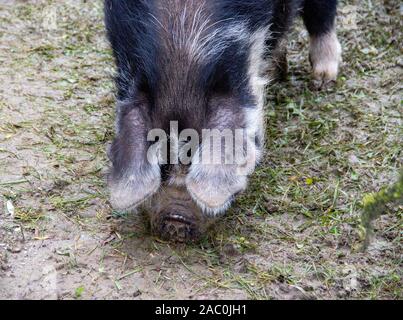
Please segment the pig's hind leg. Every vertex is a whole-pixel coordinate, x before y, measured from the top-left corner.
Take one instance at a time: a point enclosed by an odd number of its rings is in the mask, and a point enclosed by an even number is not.
[[[313,83],[315,87],[319,89],[328,86],[336,81],[341,61],[341,47],[336,34],[335,21],[337,9],[337,0],[305,0],[303,11],[303,16],[304,22],[308,30],[310,37],[310,60],[313,70]]]

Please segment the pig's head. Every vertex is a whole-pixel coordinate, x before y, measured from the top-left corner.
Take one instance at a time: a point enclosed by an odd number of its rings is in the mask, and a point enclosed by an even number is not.
[[[214,22],[203,1],[189,1],[184,9],[181,1],[158,1],[159,9],[147,18],[138,29],[144,40],[129,48],[137,50],[136,63],[119,75],[118,88],[129,89],[117,108],[117,134],[109,153],[113,166],[108,180],[111,196],[111,203],[116,210],[127,211],[143,208],[149,214],[153,231],[163,238],[180,241],[197,240],[213,220],[228,209],[237,195],[247,187],[248,175],[252,173],[259,157],[263,141],[263,117],[262,113],[264,80],[261,75],[266,69],[261,65],[267,29],[251,34],[247,26],[227,20],[221,23]],[[171,122],[177,122],[178,133],[171,133]],[[117,56],[118,65],[123,56],[131,56],[131,50]],[[173,143],[176,147],[176,156],[171,153]],[[180,161],[172,161],[178,155]],[[116,42],[125,41],[117,37]]]
[[[255,107],[242,106],[234,97],[224,95],[220,97],[213,97],[209,100],[204,122],[201,130],[186,129],[173,134],[172,124],[167,132],[159,128],[164,127],[160,120],[154,121],[160,116],[151,112],[144,97],[129,103],[123,103],[118,106],[118,124],[117,136],[112,145],[109,154],[113,164],[109,177],[109,185],[111,196],[111,203],[116,210],[131,211],[140,208],[149,214],[153,231],[163,238],[182,242],[196,240],[200,237],[212,221],[228,209],[238,193],[242,192],[247,186],[248,175],[252,172],[259,157],[261,142],[254,117],[257,111]],[[157,121],[162,127],[154,127]]]

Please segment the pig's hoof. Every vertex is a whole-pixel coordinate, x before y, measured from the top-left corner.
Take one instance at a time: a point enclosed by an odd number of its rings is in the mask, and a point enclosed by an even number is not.
[[[313,89],[317,90],[321,90],[329,88],[335,85],[337,80],[338,70],[338,63],[334,62],[330,62],[326,63],[320,63],[313,66],[313,78],[311,82]]]
[[[191,242],[196,241],[200,238],[200,233],[198,229],[195,224],[180,215],[170,215],[163,220],[159,232],[161,238],[165,240],[174,242],[187,243]]]
[[[313,88],[319,90],[328,88],[336,83],[338,73],[341,60],[341,46],[334,31],[320,36],[311,37],[310,42],[310,60],[313,70],[313,79],[312,84]]]
[[[316,78],[316,77],[311,81],[311,85],[310,88],[312,88],[314,90],[319,90],[317,91],[324,90],[334,87],[336,83],[336,79],[322,78]]]

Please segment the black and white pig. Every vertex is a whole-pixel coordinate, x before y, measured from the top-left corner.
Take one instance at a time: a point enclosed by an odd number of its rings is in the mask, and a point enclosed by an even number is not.
[[[341,48],[335,32],[336,0],[105,0],[105,18],[108,37],[112,47],[117,67],[117,106],[116,137],[108,153],[113,165],[108,178],[112,205],[116,210],[131,211],[141,208],[148,212],[153,231],[165,239],[176,241],[190,241],[198,239],[210,222],[227,210],[237,194],[247,187],[248,178],[261,156],[264,143],[264,99],[267,82],[279,74],[284,74],[287,65],[284,39],[294,19],[301,14],[310,35],[310,59],[313,70],[313,78],[320,87],[336,80],[341,56]],[[211,142],[212,132],[241,133],[236,138],[227,140],[227,135]],[[218,161],[199,161],[211,153],[219,153]],[[189,161],[177,161],[171,150],[188,157]],[[241,154],[242,161],[227,161],[234,153]],[[161,146],[164,141],[169,147],[168,155],[160,155],[168,150]]]

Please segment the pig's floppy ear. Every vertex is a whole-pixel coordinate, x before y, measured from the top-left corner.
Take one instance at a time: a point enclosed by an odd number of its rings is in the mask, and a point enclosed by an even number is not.
[[[236,195],[247,187],[248,175],[253,172],[256,163],[259,157],[259,151],[255,144],[255,138],[254,133],[248,135],[248,131],[244,125],[245,123],[244,114],[235,112],[233,108],[226,107],[226,103],[221,101],[222,104],[209,123],[209,128],[220,130],[220,132],[230,129],[233,133],[238,129],[242,129],[243,134],[241,143],[235,137],[231,154],[241,154],[242,161],[236,161],[235,157],[232,157],[234,161],[226,161],[228,154],[225,144],[219,145],[212,143],[211,137],[203,135],[201,143],[198,150],[194,156],[189,172],[186,179],[186,185],[189,192],[193,199],[207,214],[216,215],[221,213],[228,209]],[[211,162],[206,162],[204,155],[212,153],[210,152],[216,152]],[[221,154],[219,162],[216,162],[216,154]]]
[[[187,188],[193,199],[202,209],[205,212],[209,214],[216,215],[228,209],[232,202],[236,194],[244,190],[247,185],[247,177],[243,175],[237,175],[235,165],[210,165],[197,164],[192,165],[186,182]]]
[[[110,191],[110,201],[113,207],[118,210],[130,210],[134,209],[157,191],[161,183],[160,168],[156,161],[150,161],[147,157],[147,153],[150,143],[147,141],[148,121],[145,113],[140,106],[136,106],[120,105],[118,111],[117,136],[112,145],[109,152],[113,167],[108,178],[108,183]]]

